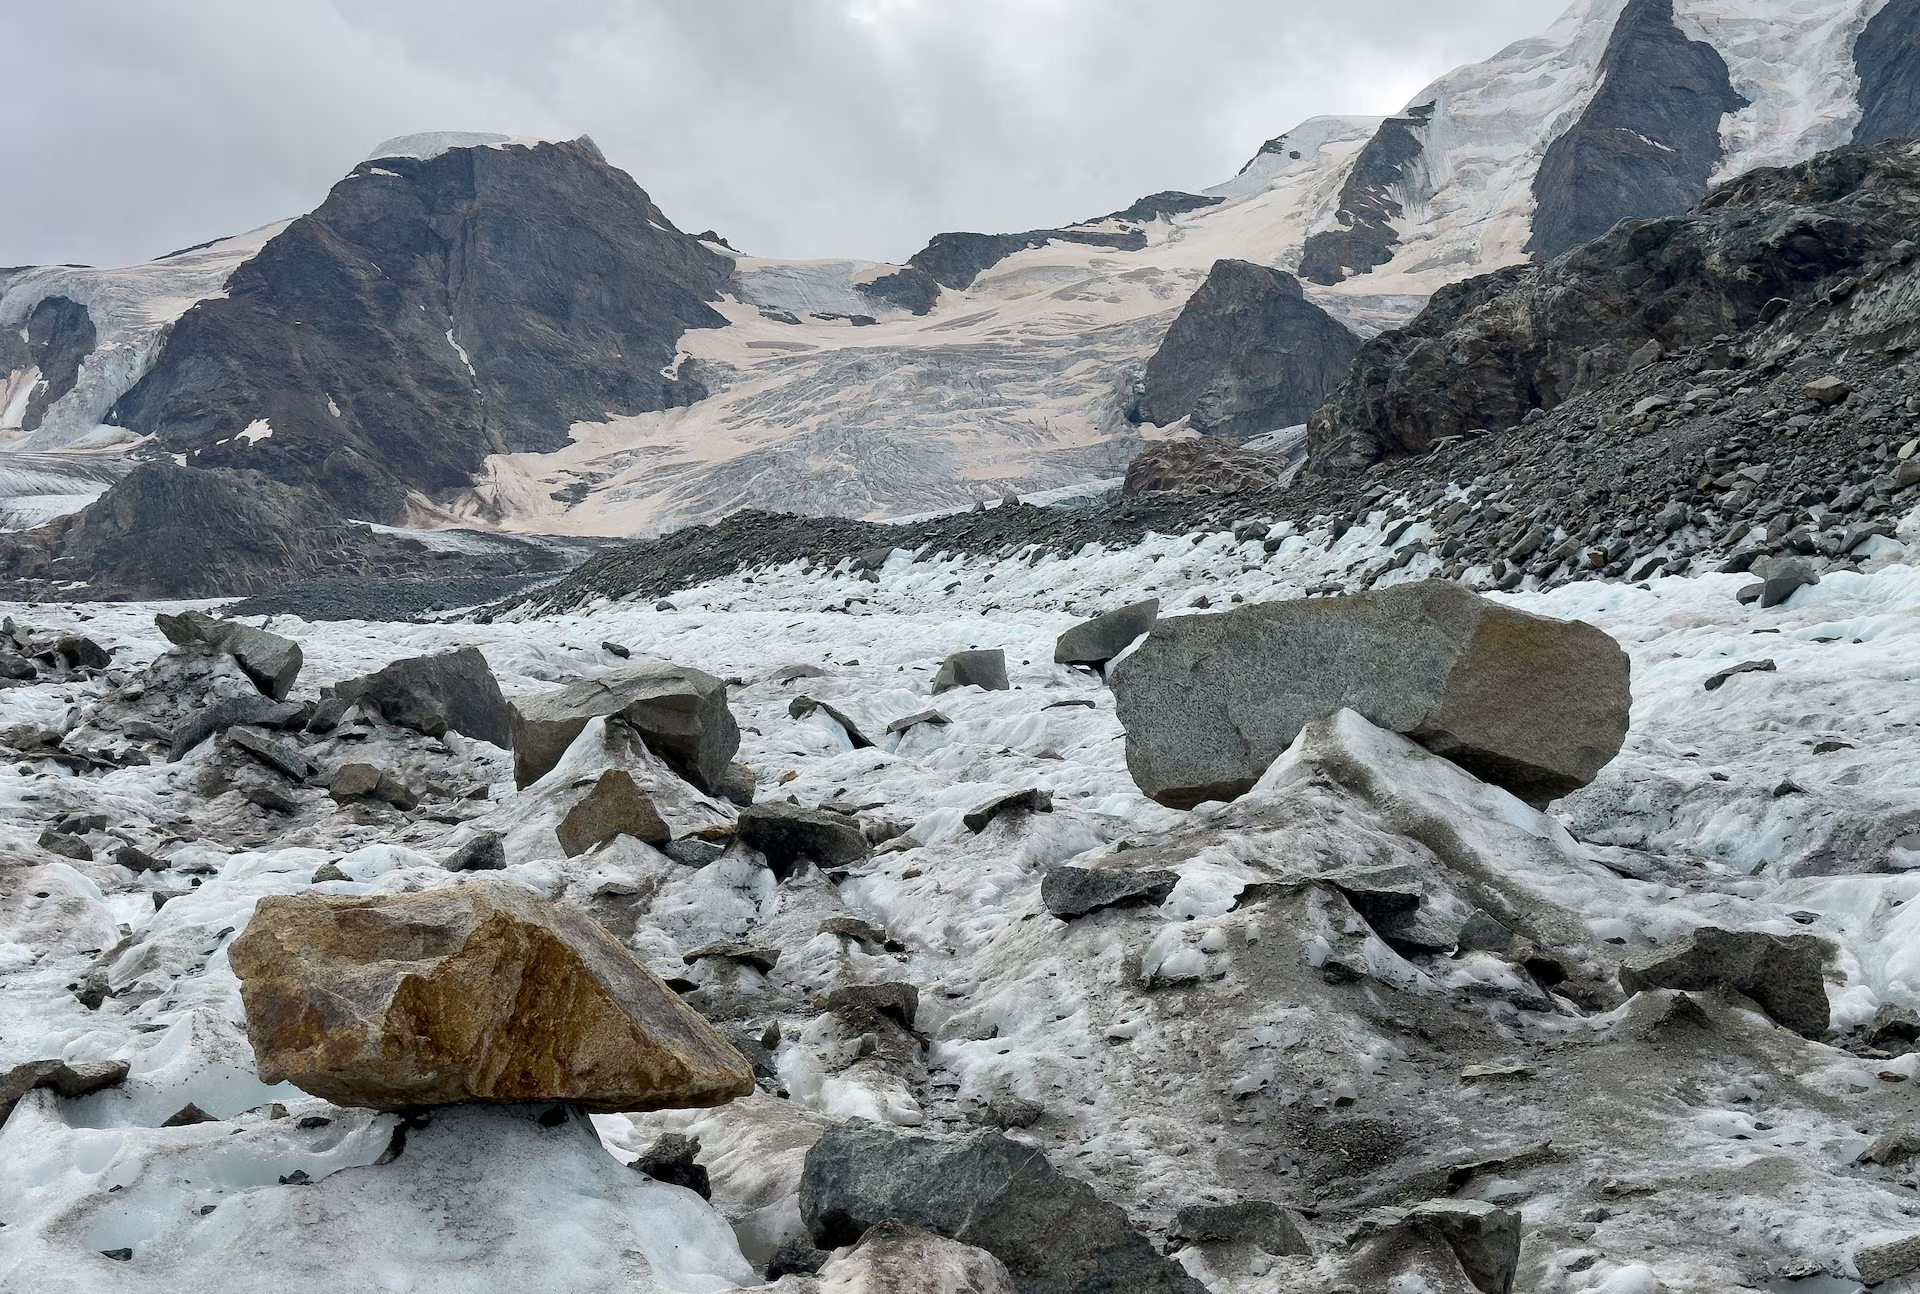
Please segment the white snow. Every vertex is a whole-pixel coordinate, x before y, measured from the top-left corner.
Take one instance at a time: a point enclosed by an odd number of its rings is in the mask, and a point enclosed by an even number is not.
[[[401,136],[384,141],[368,154],[364,161],[373,161],[391,158],[409,158],[422,161],[431,160],[453,149],[476,148],[533,147],[541,144],[572,142],[558,137],[501,134],[489,132],[451,131],[434,131]],[[374,168],[381,174],[394,174]]]
[[[264,418],[252,420],[247,427],[237,434],[235,438],[252,445],[269,438],[273,435],[273,429],[268,419]]]

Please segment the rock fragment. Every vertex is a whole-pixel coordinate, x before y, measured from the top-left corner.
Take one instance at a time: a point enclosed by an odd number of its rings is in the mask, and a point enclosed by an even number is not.
[[[1160,606],[1159,599],[1150,599],[1111,611],[1075,626],[1059,636],[1056,642],[1054,657],[1056,663],[1100,668],[1118,655],[1140,637],[1150,631],[1157,619]]]
[[[175,646],[203,645],[228,652],[263,694],[277,701],[286,699],[303,665],[303,653],[298,644],[282,636],[231,621],[222,621],[194,609],[175,615],[157,614],[154,623]]]
[[[201,742],[218,732],[237,726],[280,730],[304,719],[306,708],[289,702],[273,700],[263,695],[248,694],[221,698],[192,710],[177,722],[171,734],[168,762],[177,762]]]
[[[446,870],[456,872],[502,870],[506,865],[504,836],[498,832],[487,831],[480,833],[464,843],[446,860]]]
[[[785,879],[803,859],[822,865],[842,865],[866,858],[872,850],[855,821],[848,816],[781,802],[757,804],[742,810],[736,826],[739,840],[764,854],[776,877]]]
[[[126,1061],[76,1062],[48,1059],[26,1062],[12,1067],[0,1076],[0,1124],[4,1124],[19,1100],[35,1088],[50,1088],[63,1098],[74,1099],[121,1084],[131,1070]]]
[[[1537,806],[1589,782],[1617,752],[1625,737],[1630,699],[1628,657],[1610,637],[1589,625],[1534,616],[1479,597],[1450,582],[1430,580],[1354,596],[1250,605],[1220,614],[1162,619],[1141,645],[1110,672],[1118,716],[1127,731],[1127,760],[1135,781],[1151,798],[1176,809],[1243,795],[1307,723],[1343,708],[1353,709],[1376,725],[1402,734]]]
[[[1828,1029],[1830,1016],[1822,967],[1832,952],[1826,942],[1811,934],[1785,936],[1704,926],[1674,943],[1629,957],[1619,968],[1619,983],[1630,995],[1650,989],[1674,989],[1692,992],[1728,987],[1750,999],[1779,1024],[1806,1036],[1819,1037]]]
[[[839,1012],[853,1012],[870,1011],[889,1018],[909,1030],[913,1029],[919,1002],[918,989],[912,984],[896,981],[881,983],[846,985],[834,989],[827,996],[827,1009]]]
[[[1133,903],[1156,906],[1164,902],[1178,882],[1179,873],[1161,869],[1130,870],[1102,868],[1086,868],[1062,864],[1055,867],[1043,877],[1041,889],[1042,902],[1054,916],[1069,920],[1103,908]]]
[[[1229,1204],[1191,1204],[1178,1209],[1168,1232],[1168,1239],[1185,1243],[1248,1242],[1274,1256],[1311,1256],[1312,1250],[1302,1231],[1298,1217],[1280,1204],[1266,1200],[1247,1200]]]
[[[586,852],[622,833],[655,847],[666,845],[672,833],[647,795],[624,769],[611,769],[603,772],[589,793],[570,809],[556,831],[562,849],[570,858]]]
[[[296,782],[302,781],[313,773],[312,765],[291,742],[270,738],[255,729],[237,726],[228,729],[226,740],[267,767]]]
[[[1774,672],[1777,668],[1775,661],[1770,658],[1744,662],[1720,671],[1708,678],[1703,685],[1705,691],[1716,691],[1726,684],[1729,680],[1742,674],[1760,672]]]
[[[466,647],[450,653],[400,659],[372,674],[336,684],[333,696],[358,702],[392,724],[438,738],[449,730],[505,748],[512,742],[506,703],[490,666],[478,648]]]
[[[698,1139],[675,1133],[666,1133],[655,1139],[630,1165],[635,1171],[653,1179],[694,1191],[704,1199],[711,1199],[710,1175],[706,1167],[696,1162],[701,1146]]]
[[[945,660],[934,678],[931,690],[935,695],[962,687],[976,686],[988,691],[1010,690],[1004,650],[998,649],[977,649],[952,653]]]
[[[789,717],[796,719],[804,719],[817,712],[822,713],[843,729],[855,749],[871,748],[875,744],[862,731],[855,720],[831,704],[803,695],[794,699],[789,706]]]
[[[1854,1262],[1858,1277],[1863,1284],[1874,1286],[1920,1270],[1920,1233],[1894,1241],[1861,1247],[1854,1252]]]
[[[894,720],[889,723],[886,730],[888,734],[900,733],[922,724],[929,724],[937,726],[947,726],[951,721],[937,709],[926,709]]]
[[[335,1103],[391,1110],[463,1102],[562,1101],[605,1112],[718,1105],[752,1090],[752,1071],[724,1039],[587,914],[503,880],[478,880],[417,893],[368,896],[271,895],[261,899],[245,932],[229,946],[261,1081],[286,1081]]]
[[[719,794],[739,743],[739,732],[727,703],[725,682],[696,669],[657,662],[627,667],[550,692],[518,699],[510,706],[516,785],[524,789],[552,769],[592,717],[617,718],[635,729],[649,748],[689,782],[708,794]]]
[[[1051,792],[1038,788],[1028,788],[1000,795],[977,806],[963,815],[963,824],[974,834],[982,832],[995,818],[1008,813],[1051,813],[1053,809]]]

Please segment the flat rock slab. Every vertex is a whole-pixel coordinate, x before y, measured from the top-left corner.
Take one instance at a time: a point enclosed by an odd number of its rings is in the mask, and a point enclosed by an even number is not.
[[[1111,611],[1075,626],[1057,637],[1054,655],[1055,663],[1099,667],[1116,657],[1137,639],[1151,630],[1158,618],[1160,604],[1158,599],[1151,599]]]
[[[1157,906],[1165,901],[1179,880],[1178,873],[1164,869],[1127,870],[1060,865],[1049,871],[1042,880],[1041,895],[1043,903],[1054,916],[1068,920],[1105,908],[1133,903]]]
[[[276,701],[264,695],[247,694],[221,698],[193,709],[176,723],[170,737],[169,762],[177,762],[200,743],[216,733],[238,725],[274,729],[283,729],[301,722],[306,717],[306,707],[285,701]]]
[[[975,649],[953,653],[947,657],[934,678],[931,690],[935,695],[965,686],[976,686],[989,691],[1010,689],[1004,650],[998,649]]]
[[[879,1224],[894,1220],[987,1251],[1004,1264],[1022,1294],[1199,1294],[1205,1288],[1133,1230],[1119,1207],[1101,1200],[1089,1185],[1058,1172],[1041,1151],[988,1131],[960,1141],[899,1134],[880,1126],[856,1121],[829,1129],[807,1154],[800,1187],[800,1214],[815,1244],[825,1250],[853,1244]]]
[[[794,699],[789,706],[789,717],[796,719],[804,719],[815,713],[823,713],[844,730],[855,749],[871,748],[875,743],[863,733],[855,720],[831,704],[804,695]]]
[[[490,666],[478,648],[468,647],[446,654],[401,659],[370,675],[336,684],[334,696],[359,701],[365,709],[376,712],[388,723],[438,737],[450,730],[505,748],[512,740],[506,704]]]
[[[727,703],[725,682],[694,668],[651,661],[617,670],[547,693],[516,699],[510,708],[516,786],[527,787],[551,770],[593,717],[616,718],[635,729],[648,747],[693,786],[708,794],[720,794],[739,744],[739,731]]]
[[[1547,619],[1510,608],[1445,581],[1424,581],[1349,597],[1258,604],[1219,614],[1162,618],[1143,643],[1110,671],[1118,717],[1126,730],[1128,767],[1143,793],[1178,809],[1243,795],[1309,722],[1345,707],[1378,726],[1401,734],[1538,806],[1590,782],[1624,742],[1631,699],[1629,658],[1607,634],[1585,623]]]
[[[771,802],[744,808],[738,817],[737,832],[739,840],[764,854],[776,876],[784,879],[803,858],[825,866],[848,864],[868,857],[872,850],[855,820],[845,815],[781,802]]]
[[[236,622],[219,620],[200,611],[190,610],[179,615],[157,614],[154,622],[168,640],[177,646],[201,645],[226,651],[263,693],[275,700],[286,699],[303,665],[303,650],[293,640]]]
[[[1250,1242],[1272,1256],[1310,1256],[1312,1251],[1295,1213],[1269,1200],[1249,1200],[1228,1204],[1192,1204],[1178,1209],[1168,1232],[1169,1239],[1190,1244]]]
[[[272,895],[262,898],[245,932],[228,948],[246,1010],[248,1034],[263,1083],[286,1081],[337,1104],[388,1110],[459,1103],[571,1102],[601,1112],[714,1106],[753,1090],[752,1070],[731,1046],[592,918],[570,906],[552,903],[508,880],[478,879],[442,889],[380,896]]]
[[[579,855],[623,833],[652,846],[663,846],[672,834],[651,800],[624,769],[612,769],[602,773],[590,792],[571,808],[556,830],[560,845],[569,858]]]
[[[74,1099],[120,1084],[131,1071],[126,1061],[76,1062],[49,1059],[27,1062],[13,1067],[0,1076],[0,1124],[4,1124],[16,1103],[29,1092],[37,1088],[50,1088],[63,1098]]]
[[[302,781],[313,773],[312,765],[292,742],[269,737],[262,733],[246,727],[233,727],[228,730],[227,739],[233,746],[243,751],[261,763],[293,781]]]
[[[979,834],[996,818],[1006,813],[1051,813],[1053,809],[1051,793],[1043,789],[1029,788],[998,796],[977,806],[963,815],[963,824],[973,833]]]
[[[890,721],[886,730],[888,734],[900,733],[922,724],[929,724],[937,726],[947,726],[952,721],[937,709],[927,709]]]
[[[1812,1038],[1824,1035],[1831,1021],[1822,968],[1833,952],[1826,942],[1811,934],[1786,936],[1703,927],[1677,942],[1629,957],[1619,968],[1619,984],[1630,994],[1652,989],[1672,989],[1692,992],[1728,987],[1752,1000],[1780,1025]]]

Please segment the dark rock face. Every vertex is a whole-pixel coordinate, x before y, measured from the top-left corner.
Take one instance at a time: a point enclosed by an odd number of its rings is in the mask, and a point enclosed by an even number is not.
[[[1866,25],[1854,44],[1853,61],[1859,80],[1858,102],[1862,116],[1854,131],[1852,143],[1864,145],[1920,134],[1920,0],[1890,0]]]
[[[1147,366],[1139,416],[1162,427],[1188,416],[1192,429],[1211,436],[1242,438],[1303,423],[1345,376],[1361,339],[1305,297],[1296,279],[1275,269],[1225,258],[1214,264],[1206,281],[1189,300]]]
[[[31,367],[39,369],[40,382],[31,393],[22,416],[21,429],[31,432],[39,427],[47,409],[73,389],[82,361],[94,350],[98,336],[87,307],[64,296],[50,296],[40,301],[26,318],[23,339],[15,329],[0,329],[0,376]]]
[[[1619,969],[1620,986],[1631,994],[1651,989],[1699,991],[1720,987],[1730,988],[1753,1000],[1778,1024],[1813,1038],[1824,1034],[1831,1019],[1822,968],[1833,951],[1822,939],[1808,934],[1785,936],[1702,927],[1681,941],[1630,957]]]
[[[931,690],[935,695],[961,687],[976,686],[988,691],[1005,691],[1009,686],[1004,649],[975,649],[952,653],[945,660],[934,678]]]
[[[1587,624],[1536,617],[1477,596],[1451,583],[1429,580],[1350,597],[1251,605],[1223,614],[1165,619],[1111,674],[1117,714],[1126,730],[1128,768],[1145,794],[1170,807],[1189,808],[1208,799],[1230,800],[1244,794],[1308,723],[1342,708],[1354,710],[1379,727],[1400,732],[1480,777],[1539,805],[1585,784],[1617,753],[1625,736],[1631,699],[1628,658],[1611,637]]]
[[[1412,109],[1403,117],[1388,118],[1360,152],[1344,186],[1336,219],[1341,227],[1309,236],[1303,245],[1299,277],[1321,285],[1334,285],[1353,274],[1366,273],[1391,259],[1398,237],[1390,222],[1404,213],[1394,191],[1423,150],[1422,133],[1432,114],[1433,103]]]
[[[919,266],[909,265],[892,274],[858,284],[856,288],[862,295],[883,305],[907,309],[915,315],[926,315],[937,301],[941,284],[931,273]]]
[[[939,285],[965,291],[980,273],[1019,251],[1042,246],[1052,240],[1134,251],[1146,247],[1146,235],[1137,229],[1119,231],[1073,227],[1030,231],[1016,234],[989,234],[954,232],[937,234],[926,247],[909,258],[908,265],[929,274]]]
[[[554,450],[566,444],[571,422],[688,404],[706,393],[694,380],[668,375],[682,332],[725,322],[712,308],[731,263],[673,227],[645,193],[584,140],[526,148],[454,148],[432,159],[378,158],[358,166],[313,213],[296,221],[232,276],[224,297],[196,304],[175,326],[150,372],[115,406],[110,420],[157,437],[162,452],[189,454],[196,466],[255,468],[282,482],[314,486],[352,516],[394,520],[411,490],[433,495],[465,487],[487,453]],[[271,437],[240,438],[260,418],[272,427]]]
[[[1165,901],[1179,880],[1178,873],[1162,869],[1128,870],[1060,865],[1047,872],[1042,881],[1041,894],[1043,903],[1054,916],[1069,920],[1103,908],[1132,903],[1156,906]]]
[[[867,857],[871,850],[856,820],[849,816],[783,802],[771,802],[742,809],[738,819],[738,839],[764,854],[775,876],[784,880],[803,859],[824,865],[846,864]]]
[[[1021,1294],[1198,1294],[1203,1287],[1130,1228],[1121,1209],[1100,1200],[1089,1185],[1060,1173],[1040,1151],[990,1131],[959,1142],[898,1134],[876,1125],[855,1122],[831,1128],[807,1154],[800,1190],[800,1213],[817,1247],[833,1248],[854,1243],[871,1228],[893,1219],[985,1250],[1006,1266]]]
[[[1310,420],[1310,461],[1323,472],[1365,465],[1384,456],[1426,452],[1440,436],[1516,424],[1533,408],[1549,410],[1664,353],[1710,344],[1716,336],[1737,334],[1799,303],[1812,304],[1838,276],[1857,274],[1910,235],[1920,211],[1920,167],[1900,144],[1840,149],[1789,168],[1762,168],[1723,185],[1687,215],[1652,221],[1624,221],[1594,241],[1544,266],[1507,268],[1441,289],[1410,325],[1372,338],[1360,348],[1348,378]]]
[[[1748,101],[1732,90],[1725,62],[1711,45],[1687,38],[1675,25],[1671,0],[1630,0],[1617,22],[1600,66],[1601,86],[1579,120],[1548,148],[1532,187],[1537,204],[1528,251],[1543,262],[1604,233],[1620,220],[1661,217],[1682,213],[1706,194],[1709,178],[1723,155],[1718,129],[1723,116],[1747,106]]]
[[[1114,213],[1112,218],[1143,223],[1218,205],[1225,199],[1176,191],[1165,191],[1140,198],[1126,208]]]
[[[484,655],[476,648],[469,647],[437,656],[408,658],[396,661],[374,674],[337,683],[334,693],[378,712],[387,722],[437,737],[450,730],[508,749],[512,743],[508,707]]]
[[[1219,437],[1206,436],[1152,442],[1130,461],[1121,489],[1123,496],[1228,494],[1267,489],[1281,484],[1289,473],[1288,464],[1276,457],[1241,448],[1237,442]]]

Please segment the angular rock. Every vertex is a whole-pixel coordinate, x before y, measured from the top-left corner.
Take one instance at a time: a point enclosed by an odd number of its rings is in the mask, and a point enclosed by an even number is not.
[[[704,793],[719,794],[739,745],[739,732],[727,703],[725,682],[696,669],[657,662],[623,668],[552,692],[517,699],[510,708],[516,785],[524,789],[552,769],[592,717],[618,718],[638,731],[648,748]]]
[[[1759,672],[1774,672],[1777,668],[1776,664],[1771,658],[1741,663],[1718,672],[1704,681],[1703,688],[1708,691],[1716,691],[1731,679],[1741,674]]]
[[[751,767],[735,760],[728,765],[715,794],[738,807],[752,806],[757,791],[758,779]]]
[[[741,810],[736,827],[739,840],[764,854],[776,877],[784,879],[803,858],[821,865],[841,865],[867,858],[871,848],[854,820],[847,816],[782,802],[757,804]]]
[[[476,880],[439,890],[379,896],[271,895],[260,900],[246,931],[229,945],[260,1078],[267,1083],[286,1081],[335,1103],[391,1110],[448,1103],[562,1101],[605,1112],[719,1105],[753,1090],[751,1069],[724,1039],[591,917],[504,880]]]
[[[913,1029],[919,1002],[918,990],[914,985],[896,981],[882,983],[846,985],[834,989],[827,996],[828,1010],[857,1013],[868,1011],[890,1018],[908,1030]]]
[[[952,721],[937,709],[926,709],[891,721],[886,730],[888,734],[903,732],[922,724],[929,724],[937,726],[947,726]]]
[[[685,866],[700,868],[710,865],[726,852],[726,846],[718,842],[706,840],[695,836],[688,836],[670,841],[661,848],[670,859]]]
[[[0,1125],[4,1124],[19,1100],[35,1088],[50,1088],[63,1098],[74,1099],[120,1084],[131,1070],[126,1061],[82,1062],[76,1063],[50,1059],[27,1062],[14,1066],[0,1076]]]
[[[635,783],[630,773],[622,769],[610,769],[602,774],[589,793],[570,809],[555,831],[562,849],[570,858],[586,852],[618,835],[625,834],[655,847],[667,844],[672,833],[648,796]]]
[[[684,964],[693,965],[703,960],[712,959],[736,962],[749,966],[763,974],[770,973],[778,963],[781,954],[779,949],[762,947],[736,942],[725,942],[706,945],[682,954]]]
[[[1187,1243],[1250,1242],[1272,1256],[1311,1256],[1312,1251],[1301,1229],[1299,1219],[1289,1210],[1275,1202],[1264,1200],[1248,1200],[1229,1204],[1192,1204],[1178,1210],[1168,1231],[1168,1239]]]
[[[334,772],[328,783],[329,794],[337,803],[372,796],[379,786],[383,772],[378,766],[362,762],[351,762],[342,765]]]
[[[815,1244],[826,1249],[853,1243],[879,1224],[895,1220],[985,1250],[1005,1265],[1021,1294],[1200,1294],[1203,1287],[1130,1227],[1121,1209],[1100,1199],[1089,1185],[1060,1173],[1039,1150],[987,1131],[959,1141],[904,1135],[878,1125],[856,1121],[829,1129],[807,1154],[799,1192],[801,1216]]]
[[[1075,626],[1058,637],[1053,658],[1056,663],[1101,668],[1142,635],[1150,631],[1157,619],[1160,604],[1158,599],[1151,599],[1117,609]]]
[[[1238,442],[1212,435],[1189,438],[1151,442],[1129,462],[1121,489],[1123,497],[1163,494],[1179,496],[1222,495],[1273,488],[1288,479],[1292,469],[1287,459],[1243,448]]]
[[[963,824],[973,833],[981,833],[997,817],[1009,812],[1032,813],[1051,813],[1053,808],[1051,792],[1038,788],[1028,788],[998,796],[963,814]]]
[[[1516,1211],[1475,1200],[1447,1199],[1422,1202],[1409,1211],[1414,1226],[1437,1233],[1455,1252],[1468,1279],[1484,1294],[1510,1294],[1518,1267],[1521,1248],[1521,1215]]]
[[[1882,1003],[1863,1029],[1865,1039],[1870,1046],[1890,1051],[1905,1051],[1920,1039],[1920,1013],[1911,1008],[1895,1003]]]
[[[282,636],[231,621],[222,621],[194,609],[176,615],[156,614],[155,624],[175,646],[201,645],[226,651],[263,693],[275,700],[286,699],[303,665],[303,653],[298,644]]]
[[[373,674],[336,684],[333,695],[358,702],[391,724],[438,738],[450,730],[505,748],[513,742],[507,707],[495,677],[482,652],[468,646],[447,654],[399,659]]]
[[[1809,382],[1805,388],[1805,394],[1810,398],[1825,406],[1831,406],[1844,402],[1852,392],[1848,383],[1837,376],[1827,375]]]
[[[1786,602],[1799,588],[1819,584],[1819,576],[1807,563],[1794,559],[1782,558],[1757,566],[1754,572],[1762,577],[1758,601],[1760,609],[1768,609]]]
[[[103,670],[111,665],[111,654],[91,639],[83,636],[70,635],[57,638],[51,653],[69,669],[88,669]]]
[[[269,738],[264,734],[246,727],[233,727],[228,730],[227,740],[234,746],[255,758],[259,762],[294,781],[301,781],[312,774],[312,765],[290,742]]]
[[[500,832],[482,832],[463,844],[447,859],[445,866],[447,870],[455,872],[503,870],[506,865],[504,837]]]
[[[933,680],[932,691],[935,695],[961,687],[976,686],[988,691],[1010,690],[1004,651],[1000,649],[978,649],[952,653],[947,657]]]
[[[710,1199],[712,1192],[708,1170],[696,1161],[701,1147],[698,1139],[675,1133],[666,1133],[655,1139],[630,1165],[633,1170],[653,1179],[694,1191],[704,1199]]]
[[[1429,580],[1353,596],[1250,605],[1222,614],[1164,619],[1110,675],[1118,716],[1126,730],[1128,767],[1141,790],[1163,805],[1180,808],[1243,795],[1308,722],[1345,707],[1539,806],[1586,783],[1616,754],[1625,737],[1631,699],[1629,658],[1609,636],[1588,624],[1538,617],[1474,595],[1452,582]]]
[[[1179,880],[1178,873],[1162,869],[1128,870],[1060,865],[1047,872],[1042,881],[1041,900],[1054,916],[1069,920],[1103,908],[1136,902],[1155,907],[1165,901]]]
[[[1019,1294],[1020,1289],[1001,1262],[982,1249],[940,1236],[921,1228],[890,1221],[871,1228],[850,1251],[834,1256],[818,1267],[822,1290],[840,1294]]]
[[[316,734],[332,733],[345,721],[349,713],[357,708],[358,701],[345,697],[331,696],[320,699],[306,725],[306,730]]]
[[[304,708],[291,702],[273,700],[263,695],[239,695],[219,699],[191,711],[176,723],[171,735],[168,762],[177,762],[202,741],[218,732],[237,725],[280,730],[304,716]]]
[[[804,695],[794,699],[789,706],[788,713],[791,718],[803,719],[817,712],[825,714],[844,730],[855,749],[871,748],[874,744],[860,729],[856,721],[831,704]]]
[[[1857,1157],[1857,1162],[1891,1166],[1906,1162],[1920,1155],[1920,1128],[1910,1119],[1903,1119],[1885,1132]]]
[[[1729,988],[1749,998],[1783,1027],[1813,1038],[1825,1034],[1830,1018],[1822,968],[1832,952],[1827,943],[1811,933],[1785,936],[1704,926],[1672,944],[1633,955],[1621,964],[1618,975],[1621,987],[1631,994],[1650,989],[1674,989],[1692,992],[1718,988]]]
[[[124,845],[115,851],[114,858],[115,863],[137,873],[165,870],[170,867],[170,861],[155,857],[132,845]]]
[[[0,649],[0,678],[15,680],[30,680],[37,677],[38,672],[32,662],[15,652]]]
[[[83,838],[51,828],[44,829],[38,839],[39,846],[57,855],[77,861],[93,861],[94,855],[91,848]]]
[[[1894,1241],[1859,1247],[1854,1254],[1854,1264],[1861,1283],[1874,1286],[1920,1270],[1920,1233]]]

